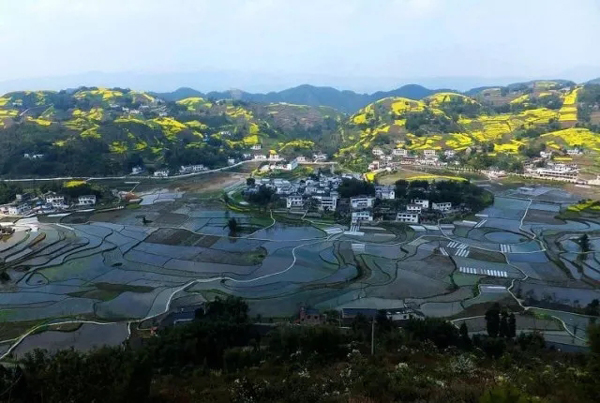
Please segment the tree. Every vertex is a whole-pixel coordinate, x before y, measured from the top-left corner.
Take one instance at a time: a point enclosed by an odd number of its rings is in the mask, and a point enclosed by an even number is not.
[[[508,319],[508,315],[506,311],[503,311],[501,314],[500,324],[499,329],[499,333],[500,337],[504,337],[505,338],[509,337],[510,333]]]
[[[471,340],[469,336],[468,329],[466,322],[463,322],[459,328],[460,342],[463,348],[467,348],[471,346]]]
[[[486,324],[486,328],[487,332],[490,337],[497,337],[499,333],[500,327],[500,308],[498,303],[496,303],[486,312],[485,316]]]
[[[583,235],[579,237],[577,242],[580,246],[582,254],[590,251],[590,245],[589,238],[588,234],[583,234]]]
[[[236,219],[232,217],[233,218],[230,218],[227,225],[229,229],[230,233],[230,235],[234,235],[233,236],[236,234],[240,227]]]
[[[516,318],[513,312],[509,316],[508,325],[509,331],[508,335],[511,339],[512,338],[516,337]]]
[[[587,329],[588,343],[592,352],[597,355],[600,355],[600,324],[590,324]]]
[[[585,314],[591,316],[600,316],[600,300],[598,299],[594,299],[586,306],[585,310]]]
[[[250,177],[246,179],[246,185],[248,186],[252,186],[252,188],[255,184],[255,178]]]

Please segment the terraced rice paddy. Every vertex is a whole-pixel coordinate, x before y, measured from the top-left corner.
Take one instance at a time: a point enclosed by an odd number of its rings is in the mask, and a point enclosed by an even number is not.
[[[153,193],[140,208],[88,214],[78,217],[59,217],[60,222],[44,223],[32,218],[17,221],[15,235],[0,242],[0,259],[11,280],[0,284],[0,330],[2,351],[20,355],[37,345],[50,348],[69,345],[84,349],[98,344],[97,335],[101,330],[110,343],[119,343],[127,336],[122,329],[173,308],[224,295],[239,295],[248,301],[252,314],[267,317],[291,317],[304,305],[324,310],[345,307],[395,308],[409,306],[422,310],[426,315],[455,318],[479,318],[492,303],[501,302],[519,310],[543,308],[553,324],[548,328],[557,340],[573,339],[576,344],[586,337],[582,327],[576,335],[572,327],[583,326],[584,319],[569,312],[599,296],[600,292],[591,285],[600,277],[600,224],[590,220],[543,222],[535,218],[558,211],[553,205],[565,206],[572,203],[572,196],[550,188],[525,197],[514,192],[496,196],[494,205],[481,212],[477,221],[461,221],[445,227],[390,225],[360,236],[345,235],[339,226],[316,226],[309,221],[280,222],[275,218],[225,210],[216,203],[208,203],[174,192]],[[574,236],[589,233],[593,250],[582,261]],[[68,335],[46,327],[51,323],[73,324]],[[234,216],[243,228],[236,234],[230,234],[226,222]]]

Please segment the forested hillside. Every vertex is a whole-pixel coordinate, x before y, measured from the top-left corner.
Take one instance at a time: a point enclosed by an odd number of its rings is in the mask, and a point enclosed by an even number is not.
[[[281,104],[251,104],[241,101],[224,100],[211,102],[199,97],[184,98],[176,102],[167,102],[146,93],[124,89],[81,88],[73,92],[50,92],[46,91],[9,93],[0,98],[0,175],[14,177],[74,175],[111,175],[127,173],[135,166],[146,166],[151,169],[201,163],[208,167],[225,166],[229,157],[238,160],[255,144],[263,144],[267,152],[271,149],[285,154],[315,148],[313,140],[318,140],[336,130],[340,114],[331,108]]]
[[[454,151],[475,168],[490,166],[512,166],[525,156],[533,156],[544,150],[563,152],[570,148],[580,148],[596,156],[600,149],[600,84],[577,85],[569,81],[557,80],[515,84],[505,87],[488,87],[470,91],[468,95],[452,92],[437,92],[418,99],[429,91],[415,85],[405,89],[416,94],[414,99],[399,96],[404,90],[378,93],[368,96],[378,98],[349,116],[329,106],[314,106],[269,101],[269,99],[286,100],[297,97],[310,104],[327,104],[333,97],[350,105],[357,95],[330,89],[305,86],[259,97],[250,97],[245,94],[216,94],[203,98],[191,89],[178,90],[177,101],[169,101],[147,93],[118,88],[82,88],[72,91],[13,92],[0,97],[0,176],[9,177],[114,175],[127,173],[135,166],[145,166],[150,170],[166,167],[177,169],[180,165],[203,164],[208,167],[225,167],[229,158],[249,158],[252,145],[260,144],[263,150],[251,153],[275,152],[289,158],[323,151],[350,168],[364,171],[372,158],[371,153],[375,146],[387,152],[400,147],[415,153],[426,149]],[[474,150],[483,151],[467,161],[464,157]],[[243,99],[217,99],[216,95]]]

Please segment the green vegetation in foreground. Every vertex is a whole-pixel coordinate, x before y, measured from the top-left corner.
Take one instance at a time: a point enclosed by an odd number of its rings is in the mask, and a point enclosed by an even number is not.
[[[160,330],[157,336],[144,339],[140,347],[106,347],[86,354],[64,349],[55,355],[37,351],[18,361],[18,365],[3,368],[0,372],[0,390],[9,392],[0,395],[0,401],[22,403],[53,402],[205,402],[343,402],[354,401],[377,402],[560,402],[579,403],[595,401],[600,385],[600,326],[592,325],[589,330],[591,352],[584,354],[570,354],[544,349],[544,338],[538,333],[517,335],[518,320],[497,305],[485,313],[487,334],[470,337],[465,323],[458,328],[448,322],[438,319],[411,320],[400,330],[381,313],[375,322],[374,355],[370,356],[372,323],[363,316],[356,317],[345,331],[336,326],[339,320],[334,312],[327,312],[326,324],[314,326],[279,326],[262,338],[252,325],[244,302],[234,297],[209,303],[205,314],[199,310],[193,323]]]

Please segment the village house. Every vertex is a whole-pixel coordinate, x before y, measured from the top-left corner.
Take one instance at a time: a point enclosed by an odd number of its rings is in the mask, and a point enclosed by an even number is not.
[[[30,206],[27,204],[20,204],[18,205],[12,205],[8,206],[7,211],[8,215],[23,215],[30,211]]]
[[[425,150],[424,149],[423,154],[426,159],[432,159],[437,157],[437,155],[436,150],[430,149],[429,150]]]
[[[228,158],[227,163],[228,161],[228,165],[234,165],[236,162],[237,161],[233,158]]]
[[[258,143],[256,144],[255,144],[251,146],[251,150],[261,150],[262,148],[262,144]]]
[[[392,153],[394,156],[405,157],[408,155],[408,151],[405,149],[397,148],[393,150]]]
[[[307,160],[305,156],[300,156],[296,157],[296,159],[298,163],[302,163],[307,162]]]
[[[287,196],[286,201],[286,206],[288,209],[293,208],[303,207],[304,205],[304,200],[302,195],[294,194]]]
[[[430,204],[429,200],[425,199],[414,199],[410,202],[413,204],[416,204],[421,205],[422,209],[428,209],[430,205]]]
[[[203,171],[208,169],[203,165],[201,164],[197,165],[180,166],[179,173],[182,174],[195,173]]]
[[[408,212],[412,212],[421,213],[422,211],[422,206],[419,204],[409,204],[405,207]]]
[[[323,153],[315,153],[314,155],[313,153],[313,158],[314,162],[320,162],[327,161],[327,154]]]
[[[53,208],[57,208],[64,207],[65,205],[65,197],[64,195],[60,195],[53,192],[50,192],[43,196],[46,203],[51,205]]]
[[[372,208],[374,203],[375,198],[371,196],[359,196],[357,197],[352,197],[350,200],[352,209],[357,209]]]
[[[384,155],[384,153],[382,149],[375,147],[377,148],[373,148],[372,153],[372,154],[376,156],[380,156]]]
[[[167,169],[162,169],[154,172],[153,176],[156,177],[168,177],[169,175],[169,170]]]
[[[369,222],[373,221],[373,214],[371,210],[362,210],[360,211],[353,211],[351,217],[352,223],[355,223],[363,221],[367,221]]]
[[[376,160],[373,160],[372,163],[369,164],[368,169],[368,170],[372,171],[374,170],[378,170],[380,167],[380,161]]]
[[[454,150],[445,150],[444,152],[444,156],[449,159],[455,157],[456,153]]]
[[[582,154],[582,150],[579,148],[574,148],[572,149],[567,149],[566,151],[568,155],[573,156],[580,155]]]
[[[94,195],[83,195],[78,197],[78,203],[76,203],[80,206],[91,206],[96,204],[97,200],[96,196]]]
[[[337,207],[338,196],[330,194],[331,195],[325,196],[327,195],[321,195],[313,196],[313,199],[317,200],[318,204],[318,209],[321,211],[335,211]]]
[[[279,155],[272,150],[271,151],[269,155],[268,160],[273,161],[279,161],[280,159]]]
[[[551,151],[540,151],[540,157],[546,159],[548,159],[552,157],[553,152]]]
[[[253,159],[256,160],[267,160],[267,156],[262,154],[256,154],[258,155],[254,155]]]
[[[433,202],[432,205],[432,209],[438,211],[442,212],[446,212],[452,209],[452,203],[450,202],[437,202],[439,203]]]
[[[419,222],[419,214],[414,212],[398,212],[396,216],[396,221],[398,222],[409,223],[413,223],[418,224]]]
[[[140,166],[134,166],[133,168],[132,166],[131,173],[132,175],[136,175],[142,173],[144,170],[144,168]]]
[[[395,188],[392,186],[376,186],[375,188],[376,194],[376,198],[378,198],[384,200],[390,200],[395,199]]]

